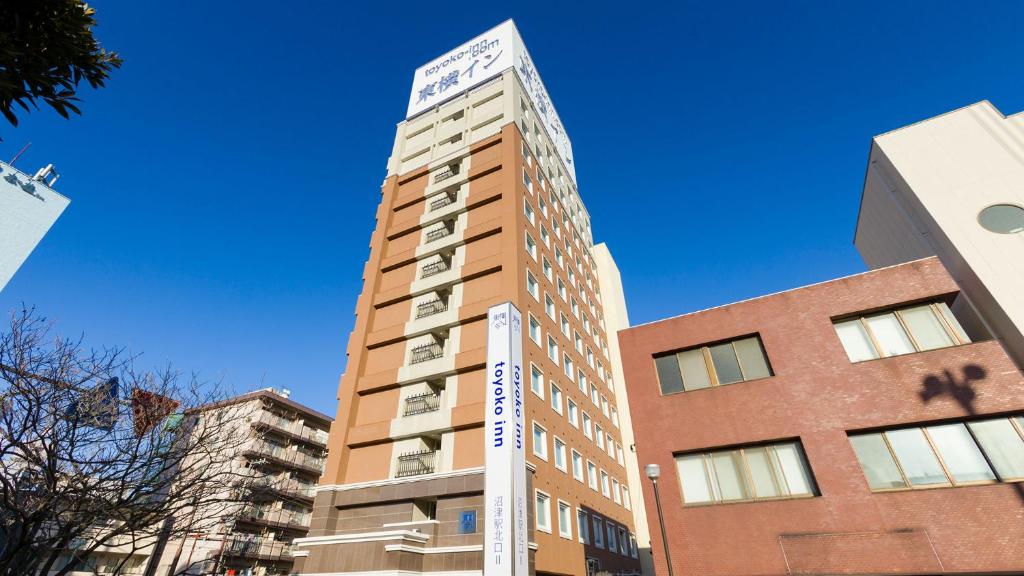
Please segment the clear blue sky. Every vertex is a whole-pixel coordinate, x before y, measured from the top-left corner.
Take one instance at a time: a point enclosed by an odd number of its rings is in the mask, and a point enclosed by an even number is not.
[[[296,399],[331,414],[382,182],[396,124],[403,118],[414,68],[501,21],[514,16],[573,142],[582,196],[591,213],[596,241],[608,242],[622,271],[632,322],[639,323],[864,270],[851,241],[871,136],[986,98],[1007,114],[1024,109],[1023,2],[827,2],[535,3],[457,3],[378,3],[372,8],[347,9],[342,2],[97,2],[100,39],[126,59],[104,90],[84,93],[83,116],[67,121],[46,109],[25,118],[18,129],[0,125],[0,156],[9,159],[28,140],[34,145],[17,165],[27,171],[53,161],[63,174],[57,188],[73,199],[69,209],[0,296],[0,311],[33,303],[65,333],[86,333],[89,343],[128,346],[152,366],[167,362],[244,390],[263,384],[291,388]]]

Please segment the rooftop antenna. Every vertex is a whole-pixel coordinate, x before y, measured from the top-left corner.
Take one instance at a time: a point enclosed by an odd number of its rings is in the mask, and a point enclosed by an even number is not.
[[[33,143],[29,142],[23,146],[19,152],[12,158],[8,164],[13,166],[15,163],[22,155]]]

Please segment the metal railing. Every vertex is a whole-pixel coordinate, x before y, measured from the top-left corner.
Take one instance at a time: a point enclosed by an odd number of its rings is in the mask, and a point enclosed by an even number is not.
[[[259,490],[268,490],[291,495],[297,495],[306,498],[313,498],[315,493],[315,485],[310,483],[306,483],[290,478],[282,478],[269,475],[263,475],[254,479],[252,483],[252,488]]]
[[[291,420],[265,410],[260,410],[256,416],[254,422],[260,424],[272,427],[306,440],[314,441],[320,444],[326,445],[327,435],[325,431],[302,424],[297,420]]]
[[[456,201],[457,197],[457,193],[443,193],[440,198],[433,200],[430,204],[430,211],[434,211],[440,209],[444,207],[452,204]]]
[[[283,509],[270,509],[259,506],[251,506],[244,508],[241,515],[243,519],[247,519],[282,525],[308,527],[311,515],[309,512],[299,512]]]
[[[433,450],[427,450],[419,452],[409,453],[400,455],[397,460],[397,464],[396,477],[405,477],[433,473],[435,469],[435,459],[437,452]]]
[[[427,264],[422,269],[421,278],[425,278],[450,270],[450,264],[445,260],[441,259]]]
[[[268,538],[234,537],[228,541],[223,552],[228,555],[273,560],[291,557],[294,548],[291,543],[279,541]]]
[[[423,302],[417,305],[416,319],[419,319],[443,312],[447,311],[448,307],[447,301],[439,299]]]
[[[439,393],[428,392],[414,395],[406,397],[404,415],[410,416],[439,410],[440,404],[440,397]]]
[[[248,445],[247,450],[259,454],[268,456],[285,463],[293,464],[317,471],[322,473],[325,459],[321,457],[312,456],[298,450],[294,450],[267,442],[254,442]]]
[[[451,165],[448,165],[442,170],[434,175],[433,183],[438,183],[453,177],[458,174],[458,168],[453,169]]]
[[[410,364],[415,364],[439,358],[443,355],[443,346],[440,344],[435,342],[414,347],[411,351]]]
[[[430,230],[426,233],[426,239],[427,243],[442,239],[453,234],[454,229],[446,224],[442,224],[441,226]]]

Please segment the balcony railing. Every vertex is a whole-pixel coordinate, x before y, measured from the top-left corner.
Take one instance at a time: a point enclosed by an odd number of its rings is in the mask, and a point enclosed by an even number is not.
[[[293,464],[307,468],[319,472],[323,472],[324,458],[320,457],[312,456],[298,450],[294,450],[267,442],[253,442],[246,447],[248,451],[261,455],[267,456],[287,464]]]
[[[413,476],[433,473],[435,469],[435,457],[437,452],[432,450],[426,450],[420,452],[408,453],[400,455],[397,460],[397,464],[396,477],[402,477]]]
[[[241,518],[259,522],[300,527],[308,527],[310,522],[311,514],[308,512],[300,512],[283,509],[271,509],[260,506],[249,506],[244,508],[241,514]]]
[[[440,260],[434,261],[427,264],[423,267],[421,274],[421,278],[426,278],[449,270],[450,268],[448,261],[442,259]]]
[[[426,393],[418,394],[407,397],[405,401],[405,405],[404,416],[410,416],[439,410],[440,404],[440,395],[431,391]]]
[[[326,445],[327,437],[327,432],[322,430],[305,425],[296,420],[291,420],[265,410],[261,410],[256,415],[254,422],[255,423],[271,427],[303,439]]]
[[[414,347],[411,351],[410,364],[415,364],[439,358],[443,355],[443,346],[440,344],[435,342]]]
[[[439,299],[429,301],[420,303],[417,306],[416,318],[419,319],[443,312],[447,311],[448,307],[447,301]]]
[[[315,491],[315,485],[308,483],[300,482],[294,479],[277,477],[270,475],[265,475],[253,479],[252,487],[258,490],[268,490],[290,495],[296,495],[301,497],[310,499],[314,497]]]
[[[449,228],[448,225],[443,224],[440,226],[430,230],[426,233],[426,239],[427,243],[433,242],[449,236],[453,234],[453,228]]]
[[[274,560],[291,557],[293,549],[292,544],[267,538],[233,537],[228,542],[223,552],[227,555],[268,560]]]
[[[453,170],[451,164],[434,175],[433,183],[438,183],[448,179],[458,174],[457,168]]]
[[[438,199],[431,201],[429,209],[432,211],[438,210],[455,202],[457,198],[457,193],[444,193]]]

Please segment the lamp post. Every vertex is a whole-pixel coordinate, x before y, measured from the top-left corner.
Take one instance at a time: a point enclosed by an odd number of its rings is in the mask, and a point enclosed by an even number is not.
[[[661,534],[666,558],[666,562],[669,576],[674,576],[671,557],[666,533],[658,485],[658,479],[660,476],[660,466],[657,464],[649,464],[645,466],[645,472],[648,478],[652,481]]]

